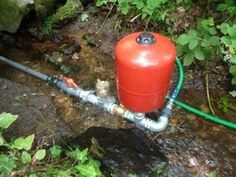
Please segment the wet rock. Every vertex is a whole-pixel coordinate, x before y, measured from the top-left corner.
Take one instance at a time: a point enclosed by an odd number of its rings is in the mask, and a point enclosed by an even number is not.
[[[109,41],[104,41],[106,42],[103,42],[101,46],[100,47],[100,48],[103,52],[107,54],[111,54],[114,50],[114,46],[115,47],[114,43],[113,43]]]
[[[0,3],[0,31],[6,31],[11,33],[15,33],[18,29],[24,16],[28,14],[31,10],[35,10],[38,18],[45,17],[50,9],[52,8],[57,0],[23,0],[19,1],[11,0],[1,0]]]
[[[76,52],[80,52],[81,48],[81,46],[77,43],[73,44],[65,44],[62,49],[61,52],[65,54],[66,55],[71,55],[75,53]]]
[[[24,15],[28,14],[28,13],[30,10],[29,6],[33,4],[35,2],[32,0],[17,1],[13,0],[1,0],[0,3],[0,31],[7,31],[11,33],[15,33],[19,27],[22,19]]]
[[[54,32],[51,37],[51,40],[56,43],[60,43],[63,39],[63,38],[59,33],[55,32]]]
[[[14,45],[15,44],[15,40],[14,36],[13,36],[9,34],[3,34],[1,38],[0,38],[3,43],[3,44],[8,45]]]
[[[5,135],[9,138],[17,137],[22,136],[26,136],[31,134],[35,134],[36,138],[36,143],[46,145],[50,145],[54,140],[59,141],[63,140],[63,136],[68,139],[75,137],[72,132],[61,120],[57,119],[56,110],[49,96],[39,92],[35,89],[0,78],[0,108],[1,112],[7,112],[13,114],[19,115],[17,121],[10,126]]]
[[[98,41],[92,36],[88,34],[87,34],[82,37],[82,38],[87,41],[87,43],[88,45],[93,47],[97,47],[101,46],[101,43]]]
[[[152,176],[155,171],[159,169],[161,164],[165,163],[167,161],[164,155],[159,152],[157,147],[149,141],[147,137],[139,130],[135,129],[111,129],[100,127],[94,127],[89,129],[74,140],[74,144],[79,145],[84,148],[91,146],[91,139],[94,138],[98,141],[100,147],[104,153],[104,157],[102,158],[102,162],[106,169],[108,169],[109,173],[114,173],[120,176],[128,176],[129,173],[138,174],[139,177],[146,176]]]
[[[54,6],[57,0],[34,0],[34,6],[35,6],[34,8],[36,12],[37,17],[40,19],[44,19],[48,14]]]

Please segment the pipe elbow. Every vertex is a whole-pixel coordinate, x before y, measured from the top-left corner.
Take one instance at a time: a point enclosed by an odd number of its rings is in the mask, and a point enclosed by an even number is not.
[[[148,129],[154,132],[160,132],[164,130],[165,130],[168,125],[168,117],[164,116],[160,116],[157,121],[154,121],[148,118],[145,118],[138,123],[142,126],[143,126]]]

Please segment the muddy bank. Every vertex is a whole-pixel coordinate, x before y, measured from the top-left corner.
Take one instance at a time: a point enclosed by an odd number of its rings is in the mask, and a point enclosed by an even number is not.
[[[13,82],[9,80],[3,79],[0,78],[0,108],[1,112],[7,112],[13,114],[19,115],[17,120],[7,131],[5,135],[10,138],[23,136],[27,136],[31,134],[35,134],[36,138],[36,143],[40,145],[51,145],[53,141],[61,142],[65,139],[72,139],[75,135],[68,127],[68,126],[59,119],[56,114],[56,109],[51,100],[51,96],[42,92],[39,92],[37,89]]]

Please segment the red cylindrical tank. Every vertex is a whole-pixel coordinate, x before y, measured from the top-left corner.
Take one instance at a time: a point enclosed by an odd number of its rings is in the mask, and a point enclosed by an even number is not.
[[[155,33],[138,32],[126,36],[119,41],[116,46],[115,51],[116,71],[116,75],[118,95],[119,101],[127,108],[132,111],[145,113],[154,111],[155,110],[161,108],[165,101],[165,99],[169,86],[172,72],[174,67],[174,63],[176,54],[176,50],[174,44],[167,38],[159,34]]]

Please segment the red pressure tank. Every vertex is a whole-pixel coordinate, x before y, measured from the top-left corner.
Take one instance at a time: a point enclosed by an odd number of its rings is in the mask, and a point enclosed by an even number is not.
[[[119,100],[124,106],[130,110],[137,112],[144,113],[151,112],[162,107],[165,101],[165,98],[169,87],[171,76],[174,66],[176,51],[174,44],[167,38],[157,33],[138,32],[126,36],[119,41],[116,46],[115,51],[116,71],[116,75],[118,95]]]

